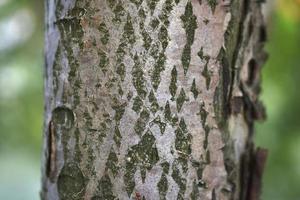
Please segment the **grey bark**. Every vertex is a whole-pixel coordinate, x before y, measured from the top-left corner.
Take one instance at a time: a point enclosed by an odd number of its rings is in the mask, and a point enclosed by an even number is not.
[[[254,120],[263,118],[263,109],[258,99],[260,79],[260,69],[266,57],[262,47],[265,40],[265,31],[261,13],[261,2],[256,0],[79,0],[47,0],[46,5],[45,120],[42,190],[41,195],[44,200],[73,199],[141,199],[154,200],[158,199],[245,200],[254,200],[258,198],[260,182],[265,155],[264,151],[255,152],[252,140]]]

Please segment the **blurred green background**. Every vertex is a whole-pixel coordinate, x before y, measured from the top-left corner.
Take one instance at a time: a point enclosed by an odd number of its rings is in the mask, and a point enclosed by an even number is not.
[[[39,200],[40,178],[40,173],[41,141],[43,117],[43,34],[44,11],[42,0],[0,0],[0,200]]]
[[[269,53],[269,59],[263,70],[263,88],[262,99],[266,105],[268,118],[264,123],[256,124],[256,144],[265,147],[269,149],[269,155],[264,177],[263,193],[262,200],[300,200],[300,83],[300,45],[300,0],[278,0],[274,11],[268,19],[269,38],[266,48]]]
[[[43,116],[43,33],[44,11],[42,0],[0,0],[0,200],[39,200],[41,143]],[[267,19],[269,38],[266,48],[271,56],[263,70],[263,91],[262,98],[267,108],[268,118],[266,122],[256,125],[256,141],[259,146],[268,148],[270,152],[265,172],[262,200],[300,200],[300,194],[300,87],[297,82],[300,78],[300,0],[278,0],[273,6],[273,11]]]

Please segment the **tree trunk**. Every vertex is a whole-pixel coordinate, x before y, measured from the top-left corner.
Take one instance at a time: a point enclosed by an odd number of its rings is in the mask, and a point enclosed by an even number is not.
[[[262,169],[265,158],[265,150],[254,151],[252,140],[254,120],[263,118],[263,110],[258,98],[260,78],[260,69],[266,57],[263,51],[263,44],[265,40],[265,31],[260,10],[262,3],[258,0],[46,0],[46,30],[45,113],[43,185],[41,195],[44,200],[98,199],[105,200],[116,199],[157,200],[161,199],[242,200],[253,200],[258,199]]]

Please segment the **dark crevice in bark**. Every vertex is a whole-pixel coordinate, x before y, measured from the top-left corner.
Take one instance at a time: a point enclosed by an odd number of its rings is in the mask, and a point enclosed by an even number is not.
[[[54,125],[52,121],[50,121],[49,124],[47,132],[48,138],[47,136],[48,143],[47,141],[48,147],[47,157],[46,166],[46,174],[48,178],[49,176],[50,181],[54,182],[55,175],[56,171],[56,162],[55,164],[56,158],[56,147],[55,136],[55,132]]]
[[[267,158],[268,152],[266,149],[260,148],[259,147],[255,149],[254,144],[252,143],[248,145],[248,151],[243,155],[241,159],[242,163],[241,172],[241,181],[242,187],[246,189],[241,193],[240,198],[242,200],[260,200],[261,191],[262,189],[262,181],[263,173]]]
[[[258,148],[257,148],[255,152],[252,152],[249,166],[250,170],[248,187],[247,198],[246,200],[258,200],[260,199],[262,183],[262,178],[265,165],[268,153],[266,149]]]
[[[253,59],[251,59],[248,64],[249,78],[248,76],[247,84],[251,86],[257,78],[259,68],[255,60]]]
[[[244,38],[243,37],[244,24],[246,17],[250,11],[250,0],[245,0],[243,1],[242,2],[242,9],[239,23],[238,28],[238,33],[236,42],[235,50],[234,50],[231,62],[231,80],[228,98],[227,102],[230,102],[230,97],[231,99],[232,95],[234,84],[236,80],[236,71],[235,67],[238,60],[239,53],[241,48],[243,44],[243,42],[242,42]],[[228,108],[230,108],[230,105],[227,105]]]

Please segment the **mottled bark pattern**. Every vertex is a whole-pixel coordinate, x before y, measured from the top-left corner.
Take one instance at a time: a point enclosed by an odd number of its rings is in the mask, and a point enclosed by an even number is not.
[[[167,200],[180,199],[222,200],[237,199],[246,199],[249,188],[247,169],[250,153],[253,120],[262,116],[258,99],[259,73],[263,60],[262,45],[265,39],[259,1],[249,0],[78,0],[47,0],[46,30],[45,135],[42,199],[49,200],[90,199],[95,200],[126,199]]]

